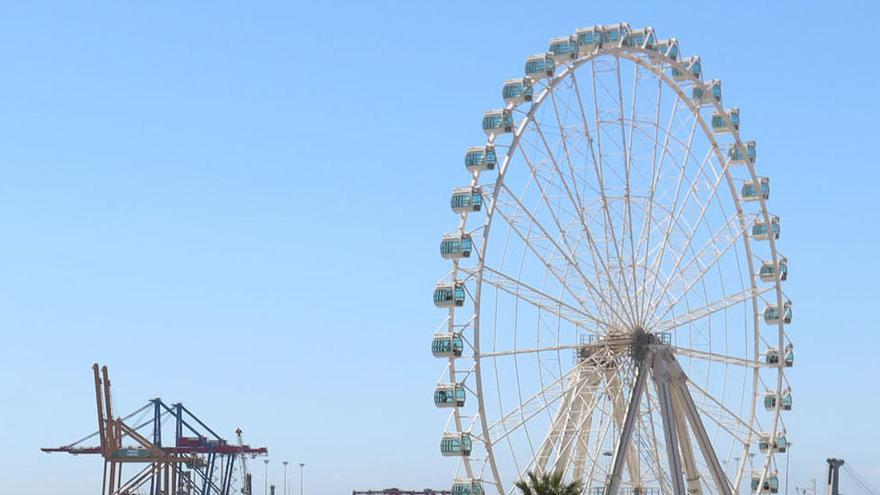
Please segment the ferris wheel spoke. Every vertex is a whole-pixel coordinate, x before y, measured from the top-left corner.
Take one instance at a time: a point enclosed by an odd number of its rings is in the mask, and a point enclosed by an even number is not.
[[[602,266],[610,281],[611,275],[607,267],[607,260],[603,259],[601,254],[596,244],[588,223],[583,213],[583,206],[576,201],[546,139],[538,120],[533,120],[532,123],[546,150],[548,157],[553,165],[554,172],[560,179],[561,184],[580,221],[580,227],[586,236],[591,252],[594,265],[598,261]],[[554,210],[543,188],[539,187],[548,209],[551,213],[564,242],[571,252],[573,251],[565,235],[565,230]],[[533,175],[536,182],[540,181],[536,168],[523,151],[523,156]],[[584,278],[584,282],[590,285],[589,278],[578,268],[579,274]],[[618,300],[623,300],[617,288],[612,284],[613,289]],[[626,310],[626,306],[622,306],[628,320],[632,321],[632,315]]]
[[[516,203],[516,207],[526,214],[530,222],[529,227],[537,226],[541,233],[539,238],[534,235],[524,233],[513,216],[498,208],[497,212],[533,255],[546,267],[548,271],[561,285],[567,294],[581,306],[584,311],[589,311],[588,307],[575,290],[571,287],[567,275],[558,273],[557,265],[540,252],[536,244],[541,239],[549,241],[555,250],[561,254],[566,262],[570,259],[545,229],[536,221],[532,215],[524,206],[521,201],[514,197]],[[600,314],[602,307],[593,300]],[[573,265],[566,263],[566,272]],[[514,195],[504,188],[512,197]]]
[[[486,438],[489,444],[494,445],[505,439],[511,434],[528,423],[532,418],[545,411],[562,398],[563,404],[571,402],[570,395],[575,383],[570,379],[578,374],[578,369],[572,368],[524,400],[520,401],[518,406],[500,415],[499,419],[488,426]]]
[[[564,245],[564,248],[554,241],[554,248],[569,261],[569,266],[574,268],[587,287],[592,287],[589,276],[584,272],[578,259],[576,247],[572,245],[563,222],[553,206],[553,202],[548,194],[537,167],[521,147],[520,149],[524,160],[541,195],[543,202],[559,233],[559,237]],[[580,206],[574,198],[563,174],[550,149],[549,145],[544,138],[538,123],[534,120],[534,125],[547,152],[547,156],[552,163],[554,172],[560,179],[560,184],[565,190],[568,198],[573,208],[578,211]],[[529,218],[536,222],[535,216],[524,204],[515,193],[509,189],[504,190],[514,198],[520,208],[528,214]],[[591,252],[594,269],[596,262],[596,252]],[[539,226],[548,238],[553,239],[546,231],[539,222]],[[602,297],[600,291],[594,289],[590,292]],[[548,184],[550,179],[544,179]],[[610,305],[606,299],[605,303]]]
[[[675,346],[673,348],[675,354],[706,361],[716,362],[726,364],[730,364],[750,369],[762,367],[760,362],[754,360],[737,357],[715,352],[702,351],[690,348]]]
[[[568,168],[568,172],[571,177],[572,186],[569,187],[559,166],[550,153],[551,160],[572,205],[578,216],[579,226],[586,238],[591,255],[594,268],[598,264],[605,266],[606,260],[603,260],[596,244],[588,221],[584,214],[584,209],[586,205],[579,192],[577,176],[568,145],[568,133],[564,130],[555,93],[550,93],[551,100],[560,134]],[[535,124],[536,131],[549,155],[550,147],[540,126],[536,119]],[[581,180],[584,185],[589,183],[585,180]],[[566,105],[567,110],[572,111],[570,107]],[[619,292],[616,297],[620,298]]]
[[[618,275],[615,279],[608,272],[609,280],[617,280],[623,284],[623,289],[627,306],[631,310],[634,306],[631,296],[631,290],[626,277],[623,273],[625,263],[621,254],[621,247],[617,237],[617,233],[608,204],[608,200],[604,175],[604,159],[602,151],[602,134],[601,129],[602,121],[599,107],[598,88],[595,61],[591,61],[594,113],[596,128],[596,150],[598,154],[598,161],[594,158],[593,162],[600,191],[605,221],[606,229],[611,236],[611,244],[615,252],[615,257],[620,268]],[[634,325],[637,321],[634,315],[630,315],[630,324]],[[623,117],[621,113],[620,120],[623,126]],[[588,128],[587,122],[585,119],[583,124]],[[606,255],[610,261],[610,251]],[[616,290],[616,285],[612,283],[611,286]],[[608,247],[606,241],[606,252]]]
[[[681,168],[682,173],[679,177],[680,182],[677,187],[676,198],[675,204],[673,204],[671,216],[669,224],[673,226],[680,225],[682,218],[691,198],[696,198],[697,185],[698,181],[704,178],[706,165],[710,163],[712,157],[713,149],[709,149],[700,162],[699,168],[690,181],[686,183],[686,187],[682,188],[685,184],[685,179],[686,175],[684,172],[687,168],[687,163],[690,156],[690,148],[693,144],[689,142],[687,151],[682,161],[676,160],[671,154],[669,158]],[[716,178],[716,182],[712,189],[712,198],[723,175]],[[693,231],[699,224],[699,220],[693,224]],[[683,198],[680,197],[680,191],[686,191]],[[681,204],[677,203],[681,198]],[[662,262],[662,258],[658,260]]]
[[[760,436],[760,432],[755,430],[752,426],[731,410],[709,392],[689,378],[687,380],[688,388],[696,391],[710,403],[719,409],[713,412],[706,409],[705,405],[695,404],[697,408],[704,416],[709,418],[717,425],[730,435],[744,444],[748,444],[748,438],[742,438],[734,428],[741,428],[747,433],[748,437],[755,438]],[[721,415],[727,418],[727,422],[721,419]]]
[[[587,322],[602,324],[601,320],[583,310],[570,305],[531,286],[509,275],[484,265],[483,268],[482,281],[520,300],[560,318],[588,331],[592,331]],[[468,272],[468,268],[460,268],[463,272]]]
[[[640,235],[638,252],[641,252],[642,239],[644,238],[645,244],[643,264],[643,281],[647,280],[649,276],[648,268],[653,218],[653,211],[655,203],[655,195],[659,181],[662,176],[663,166],[669,147],[669,141],[673,124],[675,121],[679,106],[679,100],[675,99],[668,123],[665,130],[664,137],[663,150],[660,154],[659,161],[657,156],[659,139],[663,81],[658,78],[658,83],[655,128],[651,160],[652,166],[652,177],[648,202],[648,211],[642,226],[644,237]],[[642,300],[642,307],[645,311],[649,303],[644,284],[638,290]],[[642,320],[646,319],[646,314],[639,315]]]
[[[703,277],[715,266],[714,265],[703,267],[700,271],[686,287],[673,299],[669,292],[665,293],[660,296],[666,298],[666,309],[659,315],[653,314],[648,321],[663,321],[668,320],[667,317],[681,302],[683,298],[686,299],[688,294],[697,288],[697,282],[703,281]],[[744,301],[739,299],[739,295],[719,302],[720,304],[729,303],[728,306],[732,306]],[[760,289],[753,291],[750,289],[744,289],[742,293],[750,293],[763,294],[764,290]],[[705,307],[713,307],[709,314],[716,312],[718,310],[727,309],[727,307],[716,308],[710,304]],[[688,309],[688,314],[694,314],[702,311],[698,309],[692,311]],[[662,303],[658,298],[657,307]],[[706,292],[706,287],[702,287],[703,291]],[[677,319],[673,317],[672,320]]]
[[[632,152],[633,134],[637,121],[635,110],[637,96],[639,65],[635,63],[635,75],[633,79],[633,85],[632,104],[630,116],[630,132],[628,138],[626,134],[623,94],[623,85],[621,75],[619,56],[616,60],[616,67],[618,86],[618,94],[622,148],[624,156],[625,192],[624,215],[626,226],[628,230],[627,238],[629,242],[630,261],[632,276],[632,290],[636,290],[638,286],[637,277],[637,269],[634,234],[632,216],[632,187],[631,183],[632,165]],[[632,310],[635,315],[639,315],[639,302],[637,294],[632,294]]]
[[[711,163],[711,159],[714,154],[715,148],[711,145],[700,165],[700,166],[689,183],[686,189],[688,191],[681,206],[678,211],[677,216],[680,218],[683,214],[690,200],[693,199],[701,209],[700,217],[706,214],[703,211],[715,196],[718,187],[724,178],[730,162],[727,159],[721,166],[720,173],[716,173],[715,177],[710,176],[706,169],[706,165]],[[703,181],[709,181],[713,184],[710,189],[709,195],[704,204],[699,204],[700,199],[697,193],[699,190],[699,183]],[[693,158],[689,150],[683,157],[681,163],[683,167],[686,166],[688,159]],[[714,167],[709,167],[709,171],[715,171]],[[694,226],[699,225],[695,221]]]
[[[601,291],[596,288],[580,267],[575,257],[571,254],[569,249],[564,249],[537,219],[533,213],[528,209],[520,198],[503,183],[500,188],[514,201],[510,206],[523,215],[534,225],[539,229],[544,239],[550,242],[554,249],[566,262],[568,268],[574,268],[580,277],[596,307],[600,309],[604,308],[616,317],[620,318],[619,313],[615,310],[616,305],[611,303]],[[549,269],[553,264],[540,254],[529,237],[523,234],[520,229],[516,227],[515,221],[501,208],[496,208],[493,203],[493,210],[497,211],[523,242],[528,246],[530,251]],[[587,307],[557,272],[554,268],[551,273],[566,289],[568,293],[588,311]],[[563,230],[561,223],[553,215],[558,229]],[[542,190],[542,196],[549,209],[550,204]],[[533,167],[529,165],[537,182],[537,175]],[[529,163],[527,157],[525,162]]]
[[[670,318],[648,326],[654,331],[659,332],[668,331],[694,322],[749,300],[754,296],[760,295],[772,289],[769,287],[753,289],[749,288],[734,294],[728,295],[720,299],[711,302],[701,307],[692,310],[680,316],[673,316]]]
[[[601,168],[601,144],[598,116],[597,111],[596,130],[596,139],[594,139],[589,126],[583,99],[580,92],[577,78],[575,72],[571,71],[569,76],[571,80],[571,85],[574,90],[583,126],[583,131],[589,144],[590,154],[590,160],[593,166],[599,185],[599,190],[606,228],[609,216],[607,199],[605,196]],[[623,300],[618,293],[609,269],[606,262],[602,261],[602,267],[607,277],[609,286],[615,291],[618,299],[622,302]],[[588,239],[590,240],[591,248],[595,245],[592,234]],[[610,261],[610,252],[607,248],[607,241],[606,243],[606,256]],[[601,255],[598,255],[599,260],[602,260]],[[635,322],[634,317],[629,320]],[[587,226],[587,221],[582,222]],[[594,96],[595,94],[595,84],[594,86]],[[599,149],[597,154],[597,146]]]
[[[648,319],[652,319],[656,316],[652,313],[656,311],[675,283],[679,282],[683,283],[683,288],[667,307],[664,313],[660,314],[656,319],[663,319],[698,282],[714,267],[743,236],[747,230],[749,224],[742,222],[740,214],[736,213],[716,230],[702,248],[694,254],[684,266],[678,267],[668,276],[657,298],[648,305]],[[688,274],[695,270],[697,272],[688,278]]]
[[[568,350],[577,350],[585,348],[585,344],[570,344],[566,345],[562,345],[538,347],[518,349],[507,350],[488,352],[481,352],[479,356],[482,358],[493,358],[509,356],[558,352]]]
[[[660,106],[663,86],[662,81],[657,78],[657,102],[654,111],[654,120],[643,123],[653,130],[651,137],[646,133],[640,140],[644,141],[646,135],[649,140],[643,144],[652,150],[651,159],[651,173],[648,190],[647,206],[639,226],[638,240],[635,247],[635,258],[641,258],[642,248],[645,247],[645,257],[642,268],[642,276],[647,277],[647,268],[648,262],[647,257],[649,244],[654,202],[654,193],[660,176],[657,169],[657,146],[659,142],[660,126]],[[633,136],[632,132],[636,127],[636,112],[635,107],[636,91],[634,87],[633,92],[633,107],[632,118],[633,122],[630,128],[630,141],[633,142]],[[641,310],[644,306],[644,298],[639,290],[641,285],[635,282],[636,302]],[[636,79],[642,67],[636,63]],[[673,109],[673,116],[678,106],[678,100],[676,100]],[[634,268],[637,263],[633,262]]]
[[[672,231],[676,225],[673,220],[678,209],[687,169],[688,158],[698,127],[698,119],[694,117],[690,129],[685,150],[684,159],[680,162],[674,158],[674,155],[670,151],[669,143],[671,132],[667,133],[664,142],[663,151],[661,155],[661,168],[666,156],[674,163],[678,164],[680,169],[675,188],[672,204],[670,208],[671,213],[665,229],[659,250],[651,264],[651,273],[656,272],[662,264]],[[650,293],[647,292],[648,287],[642,286],[642,293],[648,293],[647,299],[651,300],[655,288],[656,278],[651,282]],[[674,114],[671,118],[668,129],[671,129],[675,117]],[[708,152],[704,160],[708,160],[711,156]],[[642,282],[647,283],[647,279]]]
[[[749,423],[742,419],[741,415],[735,413],[721,401],[699,384],[690,378],[687,378],[688,389],[696,392],[706,400],[698,404],[694,401],[700,411],[719,425],[728,427],[726,431],[732,435],[737,435],[738,439],[745,441],[736,434],[730,431],[731,425],[735,425],[743,429],[753,438],[760,435],[760,431],[755,429]],[[717,411],[711,411],[706,408],[705,401],[716,407]],[[721,418],[722,416],[727,418],[727,425]]]
[[[599,163],[599,158],[596,153],[596,146],[594,141],[592,132],[590,132],[590,126],[588,122],[587,113],[584,106],[584,102],[581,96],[580,88],[577,81],[577,77],[574,71],[571,71],[569,75],[571,79],[571,86],[574,90],[575,95],[577,102],[577,110],[581,117],[581,122],[583,126],[584,135],[587,139],[587,143],[590,150],[590,154],[589,158],[594,167]],[[594,190],[601,195],[602,191],[600,187]],[[595,132],[599,133],[599,128],[597,127]],[[588,181],[584,180],[585,184]]]
[[[568,187],[558,166],[554,159],[554,165],[573,206],[576,212],[583,208],[583,202],[578,187],[578,182],[576,174],[568,144],[568,134],[564,128],[560,114],[555,93],[550,92],[550,97],[560,135],[560,139],[563,150],[566,163],[568,167],[568,172],[571,178],[571,187]],[[547,141],[537,124],[536,119],[536,128],[549,154],[551,155]]]
[[[672,269],[661,291],[661,296],[657,299],[661,301],[663,297],[668,290],[673,280],[679,276],[678,270],[695,237],[700,225],[704,220],[709,207],[715,195],[727,169],[727,164],[725,164],[721,172],[716,179],[711,188],[709,196],[701,207],[697,220],[690,227],[690,232],[675,261]],[[688,199],[691,195],[690,194],[685,197],[685,201],[678,213],[678,217],[674,217],[672,221],[675,225],[685,208]],[[693,179],[688,189],[691,191],[696,191],[696,183],[699,178],[699,175]],[[730,218],[722,227],[722,229],[729,228]],[[739,215],[735,215],[733,219],[739,221]],[[710,239],[710,245],[714,246]],[[697,254],[694,258],[698,258]]]

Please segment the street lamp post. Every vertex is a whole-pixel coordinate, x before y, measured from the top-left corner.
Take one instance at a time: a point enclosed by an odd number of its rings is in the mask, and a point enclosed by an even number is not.
[[[300,490],[300,495],[304,495],[304,489],[303,491],[304,483],[303,485],[304,473],[304,465],[306,465],[302,462],[300,462],[299,465],[301,469]]]
[[[284,482],[283,493],[284,495],[288,495],[288,486],[287,469],[288,461],[283,461],[283,476]]]
[[[264,461],[264,479],[265,495],[268,495],[268,465],[270,461],[266,458]]]
[[[789,485],[789,456],[790,448],[792,444],[786,440],[787,444],[786,445],[786,457],[785,480],[785,495],[788,495]]]

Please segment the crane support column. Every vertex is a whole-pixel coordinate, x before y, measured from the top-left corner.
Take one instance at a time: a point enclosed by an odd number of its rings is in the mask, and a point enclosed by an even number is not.
[[[839,495],[839,468],[844,465],[845,461],[843,459],[829,458],[827,462],[829,466],[828,474],[827,491],[827,495]]]

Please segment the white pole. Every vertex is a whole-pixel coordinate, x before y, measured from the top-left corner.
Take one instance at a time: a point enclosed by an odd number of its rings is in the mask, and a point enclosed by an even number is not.
[[[304,485],[303,481],[304,477],[304,465],[306,465],[302,462],[300,462],[299,465],[301,469],[301,472],[300,495],[304,495]]]
[[[789,479],[789,456],[791,445],[791,443],[788,443],[786,439],[787,444],[786,447],[786,457],[785,480],[785,495],[788,495],[789,485],[788,481]]]
[[[264,460],[264,489],[265,495],[268,495],[268,465],[270,461],[268,460]]]

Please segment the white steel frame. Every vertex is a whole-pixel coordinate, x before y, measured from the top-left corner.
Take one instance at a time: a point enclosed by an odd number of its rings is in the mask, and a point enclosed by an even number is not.
[[[469,186],[479,186],[482,174],[498,173],[494,183],[484,184],[483,212],[461,214],[457,232],[472,234],[476,259],[454,259],[446,280],[466,282],[468,305],[450,308],[442,333],[461,334],[466,343],[462,357],[451,356],[440,382],[464,384],[469,404],[452,410],[446,431],[471,433],[475,452],[461,459],[458,479],[482,480],[484,488],[507,494],[527,470],[564,470],[569,478],[585,479],[585,489],[616,495],[625,483],[632,490],[652,478],[663,494],[735,493],[748,481],[747,470],[756,471],[761,483],[776,467],[773,450],[761,455],[756,446],[760,430],[773,437],[784,431],[779,400],[771,412],[759,411],[762,396],[789,388],[783,359],[771,365],[761,359],[766,347],[783,350],[789,342],[782,320],[770,331],[761,318],[766,303],[782,307],[785,300],[778,269],[773,284],[762,283],[758,273],[762,260],[778,265],[777,241],[770,235],[763,255],[757,254],[749,231],[754,221],[771,222],[766,200],[760,195],[747,206],[739,196],[739,182],[758,179],[753,160],[733,164],[726,157],[727,143],[743,146],[739,128],[717,137],[706,120],[726,110],[719,101],[708,105],[693,101],[685,90],[696,85],[709,89],[680,62],[644,47],[600,47],[557,65],[554,76],[534,81],[532,103],[509,102],[504,108],[521,117],[507,146],[491,133],[487,143],[495,145],[500,164],[495,170],[473,173]],[[596,337],[595,343],[559,343],[522,343],[508,349],[497,349],[481,335],[484,289],[510,298],[549,318]],[[643,330],[656,336],[705,321],[734,307],[751,308],[738,333],[750,348],[745,355],[732,355],[692,345],[654,343],[640,362],[631,358],[633,334]],[[497,240],[505,259],[511,239],[523,247],[523,254],[546,269],[545,280],[558,285],[558,295],[488,262],[490,231],[497,213],[509,230]],[[642,125],[654,131],[650,190],[645,209],[631,192],[635,130]],[[690,376],[679,360],[698,373],[701,363],[723,365],[723,391],[727,390],[728,367],[744,370],[743,399],[739,410],[709,388],[715,378]],[[537,376],[540,386],[536,393],[524,395],[520,371],[518,358],[554,354],[558,373]],[[706,281],[716,270],[723,282],[721,260],[735,259],[744,288],[709,302]],[[657,83],[656,120],[638,123],[637,95],[642,72]],[[527,169],[541,203],[533,208],[504,181],[513,165]],[[673,196],[664,198],[657,189],[666,160],[681,168]],[[707,215],[720,214],[724,220],[699,247],[692,244]],[[623,62],[634,68],[629,130],[621,71]],[[516,394],[498,376],[500,359],[514,360]],[[528,424],[544,416],[550,427],[540,443],[533,442]],[[720,435],[731,445],[725,462],[737,462],[729,475],[714,446]],[[578,110],[584,127],[575,134],[563,124],[563,113]],[[607,169],[612,160],[603,139],[622,149],[622,170]],[[661,123],[663,91],[672,91],[674,103],[665,126]],[[563,351],[587,354],[565,372],[560,357]],[[574,110],[556,97],[566,83],[579,104]],[[578,71],[591,75],[592,95],[581,95]],[[697,158],[691,147],[698,136],[710,144],[705,156]],[[626,182],[625,194],[619,195],[606,184],[610,175]],[[684,246],[676,254],[671,240],[675,230],[688,233]],[[533,145],[544,148],[546,160],[538,164],[524,148]],[[633,211],[640,209],[647,217],[635,239]],[[690,117],[691,128],[675,133],[680,112]],[[541,122],[540,112],[546,106],[553,108],[557,122]],[[692,309],[689,294],[702,289],[705,303]],[[592,180],[577,180],[580,164],[591,165]],[[588,142],[589,154],[578,161],[577,138]],[[558,199],[546,188],[557,184],[541,177],[545,173],[559,179]],[[616,95],[600,82],[616,72]],[[617,103],[618,120],[606,120],[608,102]],[[496,450],[506,446],[513,461],[499,462]],[[612,137],[602,129],[619,120],[620,135]],[[510,439],[524,429],[529,450]],[[483,225],[468,229],[470,215],[484,215]],[[721,199],[726,190],[735,212],[724,212]],[[504,395],[512,397],[515,407],[502,414]],[[652,246],[652,230],[664,225],[659,242]],[[599,196],[591,203],[581,196],[588,187]],[[702,205],[696,191],[702,187],[711,192]],[[685,190],[685,176],[693,167],[697,173]],[[667,71],[674,68],[686,75],[678,82]],[[667,254],[674,256],[671,270],[663,274]],[[680,162],[675,162],[675,145],[686,150]],[[617,202],[623,202],[622,219],[615,217]],[[610,466],[603,467],[602,455],[611,455]],[[489,408],[488,391],[499,410]],[[652,226],[656,214],[667,220]],[[613,451],[600,451],[612,441]],[[694,204],[697,213],[685,213]]]

